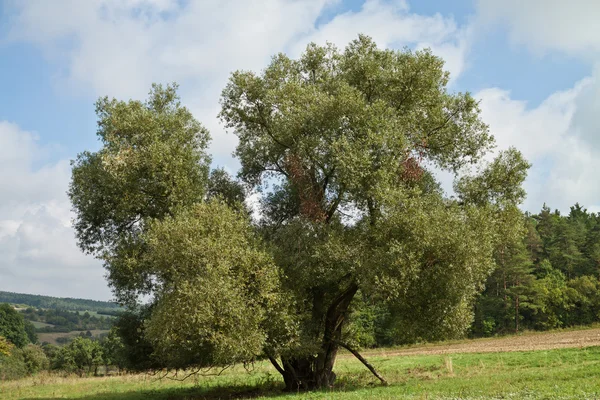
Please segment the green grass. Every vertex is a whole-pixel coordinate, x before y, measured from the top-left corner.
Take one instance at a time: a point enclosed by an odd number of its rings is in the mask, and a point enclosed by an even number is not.
[[[35,328],[53,327],[54,327],[54,325],[42,322],[36,321],[28,321],[32,323]]]
[[[79,311],[80,315],[82,315],[86,312],[89,313],[90,317],[92,317],[93,316],[98,318],[103,317],[106,319],[107,318],[116,318],[116,316],[103,314],[100,314],[96,311],[86,310],[88,311]]]
[[[600,398],[600,346],[580,349],[566,349],[530,352],[408,356],[368,357],[392,385],[383,388],[358,361],[344,354],[336,365],[338,380],[334,390],[309,393],[282,394],[279,376],[269,364],[258,363],[250,373],[240,367],[234,368],[217,377],[192,377],[182,382],[145,375],[99,378],[64,378],[44,374],[18,381],[0,383],[0,398],[4,400],[28,399],[139,400],[168,400],[253,398],[266,399],[480,399],[587,399]]]
[[[50,343],[56,345],[63,345],[57,342],[58,337],[63,337],[74,338],[78,336],[83,332],[87,332],[84,330],[82,331],[58,332],[46,333],[38,332],[37,334],[39,343],[43,343],[45,342]],[[91,330],[90,332],[96,337],[102,334],[110,332],[107,330]],[[0,400],[4,400],[1,398],[0,396]]]

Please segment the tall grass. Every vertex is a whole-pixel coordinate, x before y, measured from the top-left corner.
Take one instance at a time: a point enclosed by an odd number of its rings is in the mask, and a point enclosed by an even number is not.
[[[258,363],[250,373],[240,366],[227,371],[220,376],[194,376],[183,382],[145,374],[96,378],[81,378],[44,373],[22,380],[0,383],[0,398],[4,400],[42,399],[46,400],[69,399],[100,400],[168,400],[252,398],[299,399],[489,399],[503,398],[524,399],[587,399],[600,398],[600,347],[540,351],[500,353],[404,356],[373,356],[369,359],[387,379],[391,386],[383,387],[359,361],[349,357],[341,357],[336,366],[338,381],[332,390],[309,393],[286,394],[281,392],[282,384],[277,372],[268,363]]]

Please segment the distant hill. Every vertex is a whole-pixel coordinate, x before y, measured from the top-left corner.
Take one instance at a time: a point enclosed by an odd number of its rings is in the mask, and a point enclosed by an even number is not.
[[[26,305],[37,308],[56,309],[75,311],[93,311],[103,313],[112,314],[116,311],[118,311],[122,308],[117,304],[112,302],[99,301],[86,299],[68,298],[63,298],[47,296],[27,294],[0,291],[0,303],[9,303]]]

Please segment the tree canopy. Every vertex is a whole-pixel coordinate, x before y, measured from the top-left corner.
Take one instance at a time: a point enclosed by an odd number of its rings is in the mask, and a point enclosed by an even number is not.
[[[135,302],[135,295],[151,293],[153,286],[151,276],[141,266],[139,270],[121,262],[129,256],[145,251],[139,238],[149,220],[174,214],[178,208],[184,208],[202,200],[205,193],[210,159],[205,151],[209,138],[208,132],[179,101],[175,85],[163,87],[154,84],[148,100],[123,102],[105,97],[98,100],[95,107],[98,118],[98,136],[103,146],[99,152],[82,152],[72,164],[73,171],[69,194],[77,214],[75,225],[79,244],[82,250],[98,256],[105,261],[108,272],[108,280],[114,289],[118,299],[125,302]]]
[[[597,256],[599,223],[600,219],[598,213],[591,213],[576,203],[565,216],[556,211],[552,212],[545,204],[538,214],[515,215],[514,225],[522,228],[520,238],[515,241],[502,241],[496,251],[497,267],[487,281],[485,290],[477,300],[475,309],[476,315],[472,330],[475,335],[489,335],[529,329],[543,330],[597,322],[600,317],[600,298],[598,290],[600,286],[600,270]]]
[[[6,303],[0,303],[0,336],[4,338],[20,349],[30,342],[25,326],[25,322],[23,316],[19,313],[10,305]]]
[[[339,344],[345,340],[342,336],[345,317],[357,292],[390,306],[407,336],[427,338],[454,336],[465,332],[470,322],[470,306],[485,277],[494,269],[493,250],[504,210],[522,201],[522,184],[528,165],[515,149],[502,154],[478,175],[461,179],[457,184],[461,202],[444,197],[432,173],[435,168],[457,172],[466,165],[477,163],[492,147],[494,141],[480,117],[476,101],[468,94],[447,92],[448,75],[443,69],[443,61],[426,50],[420,52],[380,50],[369,37],[361,36],[341,52],[332,46],[310,45],[298,61],[279,54],[261,74],[235,71],[223,93],[221,118],[240,138],[236,153],[241,162],[240,178],[252,186],[274,185],[263,204],[265,236],[274,248],[274,257],[284,274],[283,284],[295,299],[294,313],[301,324],[301,342],[281,361],[287,384],[305,387],[330,385],[334,376],[331,370]]]
[[[363,300],[387,308],[404,336],[414,339],[448,338],[463,335],[471,324],[473,301],[496,264],[495,254],[512,212],[525,195],[521,188],[528,166],[518,151],[510,149],[488,164],[481,162],[493,147],[493,139],[481,118],[477,102],[467,93],[449,93],[442,60],[428,51],[381,51],[370,38],[361,35],[342,51],[332,46],[310,45],[297,61],[279,53],[261,73],[234,71],[222,94],[220,119],[240,139],[235,153],[240,162],[240,185],[219,171],[208,177],[207,132],[178,101],[174,86],[154,86],[146,102],[101,99],[97,105],[101,151],[82,153],[74,163],[70,194],[77,217],[75,226],[81,248],[104,259],[110,283],[121,302],[133,303],[140,294],[151,295],[152,303],[142,329],[157,361],[172,368],[220,366],[267,357],[284,378],[288,390],[329,387],[335,379],[333,368],[339,346],[352,349],[352,332],[346,328],[354,306]],[[457,198],[445,196],[435,176],[435,170],[448,170],[457,175],[468,165],[479,166],[480,173],[456,180]],[[247,192],[244,187],[262,191],[259,221],[253,221],[240,203]]]

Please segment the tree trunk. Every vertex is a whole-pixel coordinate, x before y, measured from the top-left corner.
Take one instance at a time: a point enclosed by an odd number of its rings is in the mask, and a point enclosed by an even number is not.
[[[518,333],[519,327],[519,294],[517,291],[515,301],[515,333]],[[517,279],[516,284],[517,287],[519,287],[520,283],[519,279]]]
[[[271,361],[277,370],[282,374],[287,391],[298,391],[311,390],[331,387],[334,383],[336,376],[333,370],[341,338],[342,328],[351,302],[358,289],[356,284],[352,283],[349,287],[338,295],[329,306],[325,315],[324,328],[320,338],[320,350],[317,355],[294,358],[282,358],[281,366],[271,357]]]
[[[285,390],[290,392],[299,391],[311,390],[331,387],[335,380],[335,374],[333,371],[333,363],[326,366],[320,367],[318,359],[322,357],[322,353],[317,356],[310,356],[301,358],[287,359],[283,359],[283,376],[285,384]]]
[[[519,296],[518,293],[516,297],[515,318],[515,332],[518,333],[519,329]]]

